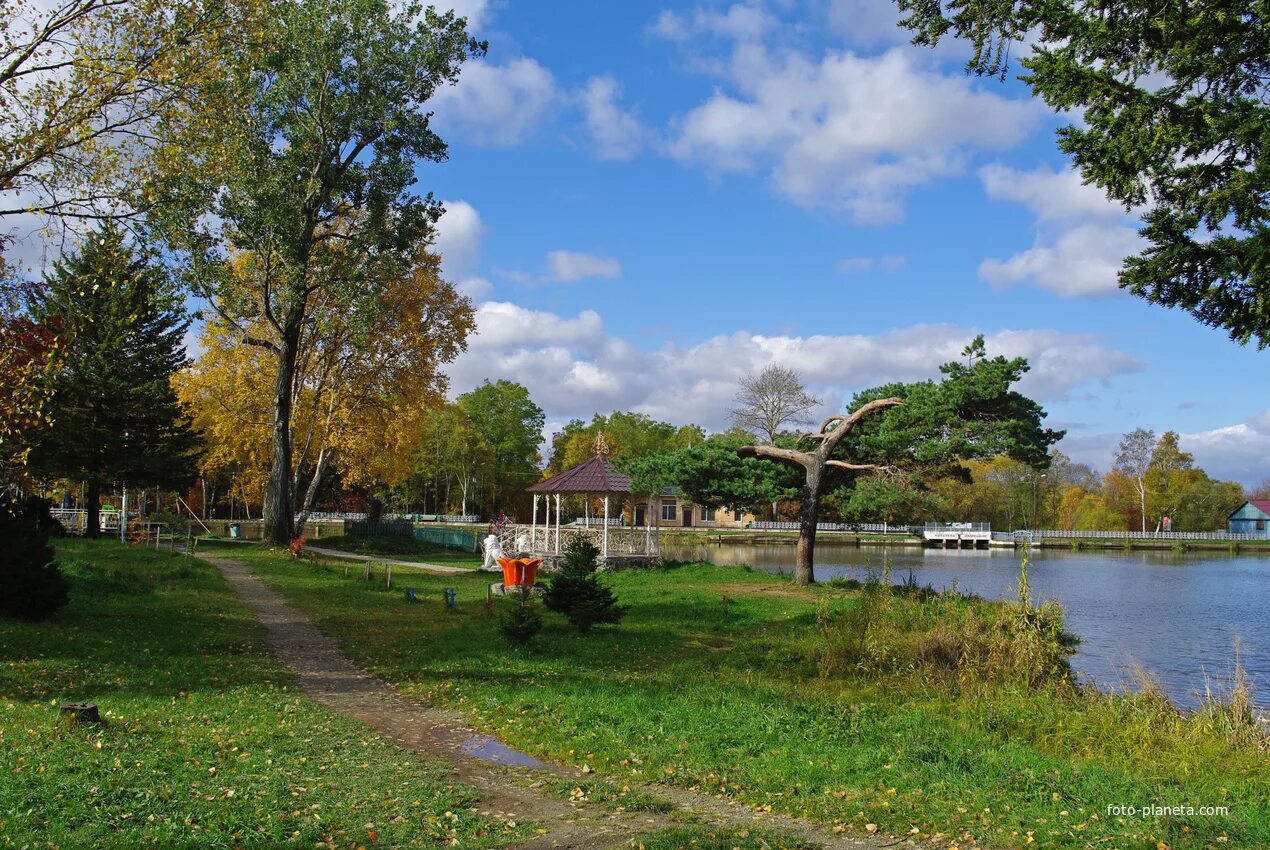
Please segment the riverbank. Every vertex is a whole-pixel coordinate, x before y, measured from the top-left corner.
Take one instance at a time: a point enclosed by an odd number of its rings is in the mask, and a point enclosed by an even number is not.
[[[1270,782],[1265,775],[1266,739],[1235,706],[1212,705],[1192,714],[1177,711],[1157,692],[1114,696],[1077,688],[1053,672],[1058,628],[1053,613],[1019,619],[1012,608],[911,588],[895,592],[857,584],[800,589],[779,578],[736,567],[693,566],[614,573],[605,578],[630,610],[622,624],[579,638],[552,614],[534,649],[508,650],[484,604],[486,575],[411,576],[420,604],[329,570],[249,547],[235,547],[234,554],[306,612],[360,664],[408,693],[462,712],[471,723],[538,757],[595,771],[596,777],[706,789],[733,800],[821,820],[847,832],[909,835],[967,846],[1128,847],[1270,846]],[[1225,814],[1117,816],[1107,808],[1144,802],[1183,807],[1226,806]],[[457,590],[458,611],[444,609],[444,589]]]

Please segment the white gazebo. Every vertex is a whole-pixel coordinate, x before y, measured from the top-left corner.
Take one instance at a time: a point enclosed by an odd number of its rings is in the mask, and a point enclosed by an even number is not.
[[[564,530],[565,536],[583,534],[593,539],[604,562],[611,558],[646,559],[656,557],[658,550],[652,528],[638,529],[621,525],[624,501],[632,494],[630,478],[614,470],[604,454],[601,441],[599,451],[588,460],[527,488],[533,499],[532,521],[529,526],[520,525],[511,530],[505,552],[517,551],[543,557],[559,556],[562,551],[562,498],[567,495],[583,495],[588,507],[592,498],[603,498],[603,515],[595,519],[601,523],[598,529],[592,527],[592,520],[588,517],[584,526],[567,525]],[[540,497],[546,506],[544,524],[538,522]]]

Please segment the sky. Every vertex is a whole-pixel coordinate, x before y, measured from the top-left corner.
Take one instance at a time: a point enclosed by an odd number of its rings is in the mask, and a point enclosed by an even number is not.
[[[547,413],[549,433],[571,418],[622,409],[722,430],[740,378],[774,362],[798,370],[830,412],[861,389],[887,381],[931,378],[979,332],[993,355],[1026,356],[1033,368],[1019,387],[1045,406],[1048,425],[1068,431],[1059,449],[1101,471],[1109,468],[1119,436],[1135,427],[1179,431],[1183,448],[1213,475],[1252,485],[1270,477],[1270,405],[1258,377],[1270,354],[1239,345],[1181,312],[1149,304],[1117,290],[1119,259],[1138,249],[1137,217],[1082,183],[1055,146],[1055,130],[1080,118],[1055,114],[1017,82],[967,78],[962,45],[910,46],[892,4],[878,0],[593,3],[467,0],[454,6],[490,46],[487,57],[466,64],[459,83],[436,97],[433,124],[450,145],[449,161],[419,168],[419,185],[447,202],[436,243],[446,274],[477,302],[478,330],[450,371],[453,394],[500,377],[522,382]]]
[[[1117,290],[1120,258],[1138,249],[1137,217],[1082,183],[1055,147],[1055,130],[1081,117],[1056,115],[1015,80],[980,80],[964,75],[965,47],[951,42],[932,50],[910,45],[892,4],[881,0],[753,0],[693,3],[448,0],[490,48],[487,57],[465,63],[459,83],[433,97],[433,126],[449,144],[449,161],[419,165],[417,189],[445,200],[436,242],[445,273],[477,305],[477,331],[449,370],[452,395],[501,378],[522,382],[547,415],[546,438],[571,418],[628,409],[671,422],[724,429],[740,379],[772,362],[798,370],[827,413],[840,410],[856,391],[885,382],[930,379],[978,333],[985,334],[990,355],[1027,356],[1032,368],[1019,388],[1044,405],[1048,426],[1067,430],[1060,450],[1105,472],[1121,434],[1138,427],[1180,432],[1182,444],[1211,475],[1252,485],[1270,478],[1270,399],[1258,388],[1270,353],[1242,346],[1180,312],[1154,306]],[[50,246],[27,240],[28,264],[47,260]]]

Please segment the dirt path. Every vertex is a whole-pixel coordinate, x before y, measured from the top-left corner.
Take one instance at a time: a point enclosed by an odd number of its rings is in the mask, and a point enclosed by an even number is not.
[[[404,695],[357,667],[343,654],[335,640],[317,629],[302,610],[290,605],[239,561],[201,554],[201,558],[214,565],[267,629],[269,644],[281,662],[291,668],[302,691],[314,701],[359,720],[400,745],[452,766],[455,781],[476,788],[482,796],[480,814],[531,823],[547,832],[516,846],[524,848],[604,848],[626,846],[632,837],[683,823],[683,818],[657,813],[616,811],[600,804],[568,801],[536,789],[533,784],[563,778],[581,783],[589,779],[574,769],[543,763],[467,726],[459,714],[429,706]],[[829,848],[875,848],[897,846],[895,839],[866,841],[832,833],[826,827],[772,813],[755,812],[748,807],[682,789],[649,785],[643,789],[708,823],[746,828],[765,828],[791,832]]]

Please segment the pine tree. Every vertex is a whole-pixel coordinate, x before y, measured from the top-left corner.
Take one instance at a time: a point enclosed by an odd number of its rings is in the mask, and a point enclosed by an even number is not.
[[[580,633],[586,633],[594,625],[619,622],[628,608],[618,605],[612,590],[601,583],[596,573],[599,551],[586,537],[576,536],[568,542],[560,571],[554,575],[544,598],[545,607],[564,615]]]
[[[176,287],[151,252],[128,244],[122,231],[108,224],[88,236],[79,253],[56,264],[32,310],[38,318],[60,317],[62,361],[54,380],[51,426],[37,439],[29,461],[34,471],[85,482],[88,517],[86,536],[94,537],[100,534],[99,508],[101,488],[119,480],[130,486],[183,487],[194,479],[200,442],[178,402],[170,377],[187,362],[182,340],[189,325]]]

